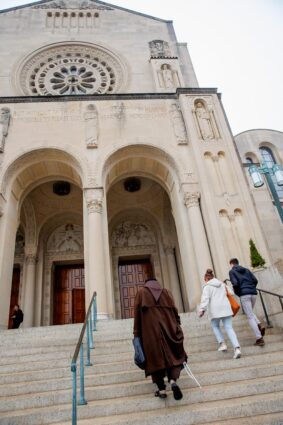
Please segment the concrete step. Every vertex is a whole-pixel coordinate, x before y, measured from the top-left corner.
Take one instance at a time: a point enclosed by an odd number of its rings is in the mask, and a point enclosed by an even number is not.
[[[276,362],[280,362],[282,355],[278,350],[278,346],[282,349],[281,343],[276,343],[261,347],[251,347],[252,353],[245,357],[245,348],[243,348],[243,356],[236,361],[228,357],[230,355],[232,358],[232,353],[220,353],[216,351],[210,353],[204,353],[189,355],[189,362],[193,369],[198,372],[207,372],[216,368],[221,370],[227,367],[239,368],[243,366],[253,365],[257,365],[271,361]],[[26,363],[18,365],[11,365],[1,366],[0,385],[16,382],[20,382],[37,380],[41,380],[43,372],[45,379],[51,379],[55,377],[68,377],[70,373],[70,361],[62,359],[57,361],[51,361],[30,363]],[[121,374],[133,372],[136,372],[137,368],[132,359],[128,360],[122,359],[122,360],[109,363],[95,363],[95,359],[93,366],[84,368],[86,375],[91,374],[106,376],[112,375],[115,383],[116,375],[118,380]],[[202,355],[206,361],[200,359]],[[213,356],[210,362],[209,356]]]
[[[172,422],[178,425],[200,423],[200,420],[204,422],[208,420],[226,419],[243,415],[244,406],[248,411],[247,399],[250,409],[252,404],[253,414],[277,413],[282,411],[283,393],[283,383],[282,376],[258,380],[244,381],[230,385],[215,385],[198,389],[183,390],[184,398],[176,402],[171,395],[164,401],[149,395],[127,397],[123,400],[119,399],[96,401],[91,401],[85,406],[79,407],[79,415],[81,419],[95,417],[95,423],[99,424],[99,417],[111,416],[115,415],[114,421],[111,422],[109,417],[107,424],[118,423],[116,415],[134,414],[138,409],[140,418],[147,412],[157,409],[159,422],[168,423],[169,408],[177,408],[178,422]],[[70,405],[66,404],[61,406],[57,405],[55,410],[47,407],[34,409],[27,408],[23,410],[1,413],[1,425],[26,425],[38,425],[70,420]],[[133,421],[119,422],[125,424],[144,424],[146,420],[140,421]],[[161,419],[160,410],[163,406],[167,408],[167,415]],[[196,420],[192,423],[192,415],[193,411]],[[229,409],[227,409],[227,404],[231,403],[231,399],[233,399]],[[198,416],[199,411],[206,414]],[[157,425],[156,419],[152,422]],[[273,392],[272,397],[268,396]]]
[[[27,394],[28,391],[23,395],[10,396],[0,397],[0,412],[20,409],[24,406],[28,408],[37,407],[41,407],[51,405],[63,404],[71,401],[71,386],[69,380],[69,386],[63,390],[53,387],[52,394],[50,391],[38,392],[35,394]],[[97,383],[94,378],[92,383],[86,386],[86,396],[88,400],[104,400],[136,395],[149,394],[153,392],[153,386],[149,378],[147,381],[140,376],[140,381],[131,383],[113,384],[108,385]],[[247,372],[250,378],[255,375],[250,370],[240,374],[230,372],[222,373],[213,372],[213,373],[197,375],[203,387],[220,384],[225,384],[227,389],[231,382],[238,383],[242,380],[247,380]],[[283,369],[283,364],[279,367],[263,368],[259,371],[263,376],[256,376],[257,380],[255,385],[259,385],[259,382],[265,382],[268,378],[270,385],[274,378],[277,382],[278,376],[283,377],[283,375],[278,372]],[[196,386],[194,382],[188,378],[184,371],[180,382],[182,389],[194,388]],[[213,377],[217,374],[217,380]]]
[[[94,393],[94,399],[115,398],[118,394],[131,395],[136,395],[152,391],[153,386],[150,379],[145,380],[143,372],[137,369],[137,373],[132,373],[134,379],[130,381],[129,376],[121,375],[123,379],[117,382],[110,380],[111,376],[95,375],[89,375],[85,377],[86,396],[90,388]],[[241,374],[238,369],[204,372],[200,372],[197,376],[199,381],[204,385],[238,381],[242,379],[252,379],[283,374],[283,361],[278,363],[274,363],[270,365],[260,365],[256,367],[252,366],[241,368]],[[40,393],[58,390],[70,390],[71,386],[71,374],[66,378],[56,379],[56,378],[45,380],[27,382],[23,384],[21,383],[5,384],[0,386],[0,393],[2,398],[19,395]],[[186,373],[183,371],[180,378],[180,385],[184,388],[189,388],[195,386],[194,382],[188,378]],[[113,388],[113,390],[109,391],[109,388]]]
[[[266,394],[219,401],[203,403],[196,405],[178,406],[178,402],[174,402],[174,407],[168,406],[167,401],[161,401],[159,411],[154,410],[146,412],[141,412],[125,415],[117,415],[110,417],[95,419],[95,425],[160,425],[161,422],[164,425],[199,425],[197,424],[221,425],[282,425],[283,411],[282,412],[283,400],[283,392],[278,392],[275,394]],[[78,421],[78,425],[94,425],[93,419],[82,419]],[[61,422],[57,425],[66,425],[70,422]],[[84,415],[80,414],[81,418]]]
[[[8,357],[4,356],[0,358],[0,374],[1,372],[1,366],[3,365],[22,364],[26,362],[37,362],[56,359],[71,359],[74,351],[74,346],[69,346],[68,350],[56,346],[53,351],[44,352],[44,348],[41,348],[40,353],[24,354]],[[133,358],[133,348],[132,341],[126,340],[118,344],[108,344],[111,346],[104,346],[95,344],[95,350],[94,352],[96,364],[104,362],[108,362],[117,361],[120,357],[124,359],[129,360]],[[197,353],[201,356],[204,352],[209,353],[213,350],[217,350],[217,344],[213,335],[209,339],[205,339],[205,341],[194,341],[193,345],[187,338],[185,341],[185,347],[188,354],[192,354]],[[281,340],[283,345],[283,335],[279,333],[277,334],[269,335],[265,336],[266,346],[268,346],[272,343],[278,343],[278,349],[280,349],[279,344]],[[241,338],[241,347],[243,348],[249,346],[249,349],[245,348],[245,354],[251,353],[258,348],[251,347],[251,342],[249,337],[245,338]],[[227,341],[228,346],[229,348],[229,341]]]

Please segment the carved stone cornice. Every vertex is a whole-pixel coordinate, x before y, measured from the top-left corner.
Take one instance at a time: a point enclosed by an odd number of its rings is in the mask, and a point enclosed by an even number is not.
[[[187,208],[194,207],[199,207],[200,192],[185,192],[184,195],[184,203]]]

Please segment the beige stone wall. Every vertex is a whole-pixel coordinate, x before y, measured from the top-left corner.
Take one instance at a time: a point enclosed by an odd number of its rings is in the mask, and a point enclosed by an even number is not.
[[[187,311],[195,309],[200,299],[202,279],[206,268],[213,267],[218,277],[227,278],[229,257],[236,256],[243,265],[249,266],[248,240],[252,238],[269,265],[272,260],[219,97],[214,89],[199,89],[191,61],[185,44],[177,42],[171,22],[88,1],[86,10],[81,0],[68,0],[68,9],[58,0],[34,7],[18,8],[0,14],[1,49],[0,56],[0,227],[0,326],[6,327],[10,299],[13,264],[20,264],[22,269],[20,301],[25,311],[25,326],[52,324],[53,269],[56,262],[85,262],[86,304],[97,290],[99,318],[121,317],[118,271],[119,260],[125,258],[150,258],[156,276],[172,291],[179,309]],[[68,196],[60,198],[53,192],[53,183],[60,180],[69,182],[72,190]],[[129,194],[123,188],[124,179],[134,176],[141,180],[141,191]],[[25,244],[20,257],[14,249],[18,228],[23,232]],[[68,97],[51,97],[54,95],[72,95]]]
[[[254,187],[248,172],[248,166],[244,168],[249,189],[252,195],[260,222],[261,227],[268,245],[269,250],[273,263],[275,263],[282,259],[283,247],[283,227],[279,216],[277,210],[273,204],[270,191],[265,179],[265,184],[259,188]],[[246,157],[250,157],[255,163],[262,163],[262,160],[259,148],[264,146],[271,150],[277,163],[283,165],[283,133],[278,131],[260,129],[258,130],[251,130],[238,134],[235,138],[236,144],[242,163],[247,165]],[[280,202],[283,208],[283,197]]]

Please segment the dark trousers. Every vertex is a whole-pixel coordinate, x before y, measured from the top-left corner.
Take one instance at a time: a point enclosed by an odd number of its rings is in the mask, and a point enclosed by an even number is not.
[[[166,386],[164,382],[164,379],[166,375],[168,377],[168,381],[172,380],[176,381],[179,377],[182,369],[184,367],[181,365],[177,366],[173,366],[169,368],[160,370],[155,372],[151,374],[152,378],[152,382],[156,384],[159,390],[165,390]]]

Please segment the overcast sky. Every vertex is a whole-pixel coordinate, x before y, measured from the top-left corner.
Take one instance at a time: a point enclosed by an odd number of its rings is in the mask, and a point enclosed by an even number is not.
[[[282,52],[283,32],[283,0],[133,0],[114,0],[109,2],[120,6],[165,19],[173,19],[178,41],[187,43],[197,76],[200,87],[217,87],[222,94],[222,98],[227,115],[234,134],[253,128],[268,128],[283,131],[283,56]],[[20,0],[0,0],[0,9],[2,9],[33,2]]]

